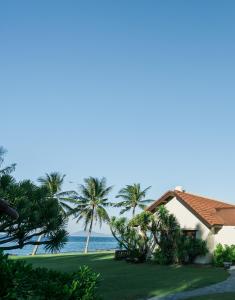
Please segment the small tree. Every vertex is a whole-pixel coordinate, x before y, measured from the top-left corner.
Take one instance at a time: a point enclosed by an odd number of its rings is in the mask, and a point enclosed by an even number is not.
[[[61,209],[65,217],[66,217],[67,213],[71,211],[71,207],[66,203],[74,194],[74,192],[72,191],[62,191],[62,186],[66,175],[62,175],[58,172],[51,172],[50,174],[46,173],[44,177],[39,177],[38,180],[41,184],[41,186],[46,188],[48,191],[48,196],[52,199],[57,202]],[[32,255],[34,255],[37,253],[39,245],[35,245],[35,246],[33,250]],[[43,235],[38,236],[38,243],[42,239]]]
[[[56,202],[49,196],[48,191],[45,187],[39,187],[34,184],[29,179],[21,182],[16,182],[13,177],[6,175],[0,176],[0,196],[8,201],[19,212],[19,218],[14,220],[4,215],[0,216],[0,231],[3,235],[0,239],[0,249],[9,250],[22,248],[27,245],[45,245],[46,249],[51,252],[58,251],[65,243],[67,239],[67,233],[64,226],[67,224],[67,218],[63,215],[57,202]],[[46,239],[39,241],[37,241],[38,236],[43,235]],[[5,245],[10,242],[14,243],[14,245]]]
[[[174,215],[169,213],[164,206],[160,206],[155,214],[145,211],[137,215],[129,221],[125,218],[111,218],[110,224],[111,232],[121,246],[128,250],[129,256],[137,259],[141,261],[145,261],[148,254],[154,254],[156,261],[161,264],[171,264],[177,262],[185,263],[193,261],[197,255],[204,255],[208,251],[205,242],[197,239],[194,240],[184,237],[180,230],[179,225]]]
[[[150,238],[147,233],[152,227],[153,221],[153,215],[149,212],[142,212],[134,217],[133,219],[129,221],[125,218],[120,218],[112,217],[110,221],[110,228],[114,238],[118,241],[119,245],[127,250],[131,259],[141,261],[145,261],[149,250],[150,244]]]

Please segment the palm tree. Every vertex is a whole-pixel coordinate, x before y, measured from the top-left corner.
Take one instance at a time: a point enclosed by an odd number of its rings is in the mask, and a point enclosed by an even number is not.
[[[38,180],[41,184],[43,186],[47,187],[49,191],[50,195],[50,197],[56,199],[54,200],[58,201],[61,207],[64,214],[66,215],[66,212],[71,210],[71,208],[66,202],[76,194],[74,191],[62,191],[62,186],[64,182],[64,179],[66,175],[63,175],[58,172],[51,172],[50,174],[46,173],[44,177],[39,177]]]
[[[92,177],[88,178],[84,179],[84,184],[80,185],[80,192],[75,199],[70,201],[71,202],[76,205],[72,213],[77,220],[77,224],[80,220],[84,220],[84,228],[85,232],[89,227],[88,231],[85,248],[84,252],[86,253],[88,252],[89,242],[93,226],[95,223],[99,222],[100,226],[102,226],[102,222],[109,222],[109,217],[105,207],[111,206],[111,203],[109,202],[107,197],[113,186],[107,187],[105,178],[100,179]]]
[[[74,195],[74,191],[68,191],[62,192],[62,186],[66,175],[63,175],[58,172],[51,172],[50,174],[46,173],[44,177],[39,177],[38,180],[41,184],[41,186],[45,186],[48,189],[49,193],[49,197],[57,201],[61,208],[64,215],[65,218],[67,214],[67,211],[71,211],[71,207],[67,204],[64,202],[68,201],[68,199]],[[35,246],[33,250],[32,255],[36,254],[38,249],[38,245],[35,245]],[[41,242],[40,241],[43,236],[41,234],[38,238],[38,242]]]
[[[116,198],[120,198],[123,200],[113,206],[118,207],[125,207],[120,211],[120,215],[128,211],[132,210],[132,215],[134,218],[136,210],[137,207],[143,209],[145,208],[148,203],[152,202],[153,201],[149,199],[145,199],[147,192],[151,187],[151,186],[148,187],[143,190],[141,190],[141,188],[140,184],[135,184],[131,185],[126,185],[126,187],[120,190]]]

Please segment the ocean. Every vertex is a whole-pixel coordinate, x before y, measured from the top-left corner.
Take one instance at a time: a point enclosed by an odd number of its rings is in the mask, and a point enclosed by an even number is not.
[[[91,237],[90,240],[89,247],[89,251],[96,251],[113,250],[118,248],[118,244],[116,240],[112,237]],[[83,252],[85,247],[86,237],[76,236],[69,236],[68,241],[62,249],[61,249],[60,253],[79,252]],[[33,249],[34,246],[27,245],[22,249],[18,249],[5,251],[5,253],[8,253],[14,255],[29,255],[32,253]],[[44,247],[43,246],[39,246],[37,254],[45,254],[46,252]]]

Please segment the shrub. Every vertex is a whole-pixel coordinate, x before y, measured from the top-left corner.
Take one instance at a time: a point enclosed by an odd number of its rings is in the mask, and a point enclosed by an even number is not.
[[[170,255],[166,255],[166,254],[162,249],[158,247],[155,251],[153,257],[154,255],[154,260],[157,264],[164,265],[168,265],[174,263],[174,260],[172,256]]]
[[[177,258],[178,262],[184,264],[189,263],[193,263],[193,262],[197,256],[204,255],[208,254],[208,249],[206,243],[206,241],[200,239],[196,239],[182,235],[178,238],[177,245]]]
[[[214,265],[219,266],[223,266],[223,263],[226,262],[234,262],[235,260],[235,245],[231,245],[231,246],[226,245],[218,244],[213,254],[213,261]]]
[[[120,248],[124,248],[127,252],[127,261],[134,262],[143,262],[146,260],[148,249],[148,237],[145,236],[144,232],[140,232],[135,222],[134,225],[131,219],[130,223],[126,218],[120,218],[112,217],[110,224],[111,231],[114,237],[122,247]],[[137,218],[135,217],[133,220]]]
[[[155,250],[154,254],[154,258],[155,262],[159,264],[166,265],[176,263],[184,264],[193,263],[196,257],[201,255],[205,255],[208,253],[208,249],[205,241],[204,241],[200,239],[195,239],[182,235],[178,235],[178,236],[177,240],[175,244],[171,245],[167,242],[163,241],[159,247]]]
[[[0,254],[0,270],[1,268],[0,277],[1,286],[0,293],[0,299],[5,300],[51,300],[57,299],[58,300],[94,300],[98,299],[96,293],[99,276],[86,266],[81,267],[78,271],[72,274],[63,273],[43,268],[32,268],[32,266],[22,261],[17,261],[9,260],[6,255]]]

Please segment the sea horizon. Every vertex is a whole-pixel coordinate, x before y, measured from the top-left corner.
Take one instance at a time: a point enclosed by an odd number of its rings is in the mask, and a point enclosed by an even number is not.
[[[91,252],[105,251],[114,250],[118,248],[118,244],[114,237],[110,236],[91,236],[90,238],[89,249],[87,249]],[[75,252],[80,253],[84,252],[85,245],[86,241],[86,236],[84,236],[69,235],[68,240],[62,249],[58,252],[56,253],[70,253]],[[21,249],[7,250],[5,250],[4,253],[8,253],[10,255],[31,255],[34,247],[33,245],[28,245]],[[44,246],[42,244],[38,249],[37,254],[50,254],[50,252],[46,251]],[[15,245],[13,244],[8,244],[11,245]]]

